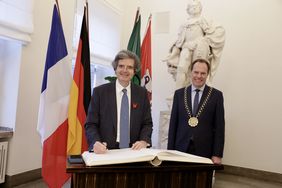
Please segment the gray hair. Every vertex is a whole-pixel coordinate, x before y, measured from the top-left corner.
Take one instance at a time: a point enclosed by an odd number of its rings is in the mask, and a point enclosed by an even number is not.
[[[115,57],[112,63],[112,68],[113,66],[114,70],[116,70],[119,62],[119,60],[126,59],[133,59],[134,61],[134,70],[135,72],[139,70],[140,66],[140,60],[138,56],[134,53],[128,50],[121,50]]]

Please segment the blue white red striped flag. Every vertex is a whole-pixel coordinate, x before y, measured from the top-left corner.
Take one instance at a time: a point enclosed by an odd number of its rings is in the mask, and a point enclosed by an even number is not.
[[[72,80],[70,62],[65,61],[68,54],[64,35],[61,20],[59,16],[57,6],[54,4],[51,30],[49,40],[46,61],[42,85],[40,100],[37,130],[41,136],[41,141],[43,146],[42,163],[42,175],[45,182],[52,188],[62,187],[62,185],[69,179],[69,175],[66,172],[66,153],[67,143],[68,123],[67,119],[68,115],[69,93]]]

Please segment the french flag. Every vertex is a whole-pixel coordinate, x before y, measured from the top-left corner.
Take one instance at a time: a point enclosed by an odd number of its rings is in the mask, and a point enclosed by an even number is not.
[[[59,188],[71,177],[66,172],[66,157],[67,145],[68,123],[68,112],[69,96],[72,80],[70,60],[69,63],[66,58],[68,54],[64,35],[62,25],[57,6],[54,4],[51,30],[49,40],[46,61],[43,78],[40,100],[37,130],[40,135],[43,148],[42,161],[42,176],[44,180],[50,188]]]

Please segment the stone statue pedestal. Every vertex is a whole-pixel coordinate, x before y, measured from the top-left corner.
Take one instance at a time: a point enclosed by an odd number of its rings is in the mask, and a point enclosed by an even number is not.
[[[158,146],[160,149],[167,149],[168,136],[168,132],[170,119],[171,111],[167,110],[168,111],[160,111],[159,131],[159,135]]]

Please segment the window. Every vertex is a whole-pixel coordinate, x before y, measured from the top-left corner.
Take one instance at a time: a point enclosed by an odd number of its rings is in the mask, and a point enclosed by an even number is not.
[[[0,60],[1,58],[0,65],[0,126],[4,127],[15,128],[16,115],[17,103],[18,93],[19,79],[19,75],[21,58],[21,54],[22,44],[19,42],[12,40],[6,40],[0,38]]]
[[[105,77],[109,76],[113,76],[114,74],[113,68],[111,67],[101,65],[97,64],[91,64],[91,88],[101,85],[108,82],[108,81],[104,79]]]

